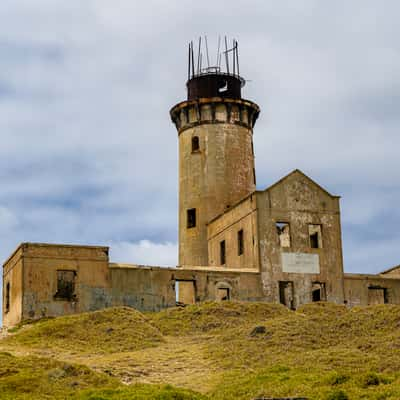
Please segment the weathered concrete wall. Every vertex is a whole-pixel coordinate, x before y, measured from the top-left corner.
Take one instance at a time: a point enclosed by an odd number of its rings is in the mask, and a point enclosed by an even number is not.
[[[151,267],[108,263],[108,247],[35,244],[27,243],[21,245],[4,266],[4,282],[11,282],[11,299],[9,312],[4,313],[7,308],[3,308],[3,326],[13,326],[22,320],[35,319],[47,316],[58,316],[102,309],[106,307],[124,305],[133,307],[141,311],[156,311],[176,305],[176,286],[179,281],[187,285],[189,295],[185,297],[183,292],[184,302],[215,300],[226,298],[247,301],[264,301],[259,273],[255,272],[229,269],[222,271],[201,267],[190,269]],[[60,273],[73,276],[74,290],[69,298],[59,297],[60,287]]]
[[[142,311],[157,311],[163,308],[175,306],[176,300],[176,294],[175,290],[177,282],[193,283],[194,291],[194,297],[196,302],[218,299],[218,293],[220,289],[229,289],[230,300],[253,301],[264,301],[261,283],[260,274],[252,272],[224,271],[206,270],[200,267],[196,269],[182,269],[114,264],[110,264],[112,292],[113,305],[127,305]],[[184,302],[185,295],[179,300]]]
[[[108,290],[110,286],[110,281],[108,263],[108,248],[104,247],[34,244],[28,243],[22,245],[24,270],[23,281],[23,296],[22,319],[32,319],[47,316],[56,316],[100,309],[111,305],[111,300]],[[57,291],[57,271],[75,271],[75,277],[74,283],[75,287],[74,296],[71,300],[55,298]]]
[[[299,171],[297,170],[263,192],[257,192],[258,226],[258,234],[260,242],[260,261],[263,285],[266,296],[271,302],[279,302],[282,295],[279,288],[279,282],[290,282],[293,289],[290,295],[293,299],[292,306],[296,307],[300,304],[312,302],[312,291],[321,283],[324,287],[321,294],[323,300],[339,303],[343,303],[343,269],[339,201],[338,197],[332,196]],[[279,237],[277,223],[287,223],[290,231],[290,247],[281,247],[282,242]],[[309,225],[320,225],[322,234],[319,248],[311,248],[310,235],[314,230],[310,229]],[[298,264],[286,265],[288,259],[295,260]],[[282,293],[287,289],[281,287]]]
[[[207,230],[206,224],[213,218],[255,190],[254,171],[254,160],[252,136],[252,130],[259,107],[249,101],[215,98],[180,103],[171,110],[171,115],[179,132],[179,265],[184,266],[209,265],[208,257]],[[187,228],[187,209],[196,209],[196,227]],[[195,136],[199,139],[199,148],[193,151],[192,146],[192,140]]]
[[[255,193],[246,198],[228,210],[223,214],[211,222],[208,226],[208,240],[209,262],[210,266],[214,266],[244,269],[248,268],[253,269],[259,269],[258,253],[259,255],[258,245],[256,201]],[[226,264],[221,266],[221,252],[220,245],[223,240],[225,241],[226,255]],[[243,236],[242,251],[241,255],[239,251],[239,239],[238,234],[241,230]]]
[[[363,306],[381,303],[396,304],[400,304],[400,278],[389,278],[383,275],[351,274],[344,274],[344,281],[345,301],[348,306]],[[378,292],[382,292],[381,296]]]
[[[22,249],[18,248],[4,264],[3,269],[3,291],[2,316],[3,326],[12,326],[18,324],[22,318],[22,304],[23,282],[22,275],[23,277],[23,268]],[[6,307],[7,295],[7,285],[9,285],[9,308]]]

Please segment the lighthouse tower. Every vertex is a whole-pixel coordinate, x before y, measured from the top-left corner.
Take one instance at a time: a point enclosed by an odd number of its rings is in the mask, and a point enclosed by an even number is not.
[[[189,43],[187,94],[187,100],[179,103],[171,109],[170,114],[178,132],[179,144],[179,266],[208,266],[207,223],[248,195],[255,191],[255,177],[253,143],[253,128],[259,113],[259,107],[251,101],[242,99],[241,92],[246,81],[240,76],[239,66],[238,45],[235,39],[229,47],[225,37],[224,50],[220,50],[222,46],[218,45],[216,65],[210,66],[207,40],[203,41],[203,47],[200,39],[195,52],[193,43]]]

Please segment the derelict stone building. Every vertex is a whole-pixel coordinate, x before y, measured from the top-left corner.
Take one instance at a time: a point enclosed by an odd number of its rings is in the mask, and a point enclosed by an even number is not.
[[[107,247],[27,243],[22,243],[3,265],[3,326],[12,326],[24,320],[96,310],[117,305],[128,305],[143,311],[154,311],[175,305],[177,301],[187,304],[209,300],[229,300],[279,302],[291,308],[313,301],[330,301],[351,306],[384,303],[400,303],[400,265],[377,275],[344,274],[343,266],[339,197],[332,195],[300,171],[296,170],[264,190],[256,190],[253,138],[253,130],[260,111],[256,104],[242,98],[243,79],[239,75],[236,43],[232,50],[232,64],[226,63],[226,72],[219,67],[195,69],[193,46],[189,47],[188,96],[186,100],[174,106],[170,113],[178,132],[179,150],[179,266],[168,268],[113,263],[109,260]]]

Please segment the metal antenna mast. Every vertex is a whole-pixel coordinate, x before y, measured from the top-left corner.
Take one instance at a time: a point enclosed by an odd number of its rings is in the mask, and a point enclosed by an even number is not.
[[[210,57],[208,42],[208,38],[206,35],[203,37],[199,37],[197,47],[197,53],[195,54],[193,41],[189,41],[188,52],[188,80],[189,80],[197,76],[213,74],[231,75],[240,78],[244,85],[244,80],[240,77],[238,48],[238,43],[236,39],[232,39],[232,47],[228,49],[228,41],[227,36],[223,37],[225,49],[222,50],[221,36],[218,36],[218,42],[215,65]],[[224,61],[225,67],[222,64],[222,59],[223,55],[225,59]],[[205,54],[202,53],[205,47]]]
[[[207,64],[208,68],[210,68],[210,61],[209,56],[208,45],[207,36],[205,36],[205,44],[206,48]]]

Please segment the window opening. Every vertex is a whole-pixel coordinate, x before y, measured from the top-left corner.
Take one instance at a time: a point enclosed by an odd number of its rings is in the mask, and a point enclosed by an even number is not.
[[[312,300],[313,302],[326,301],[326,292],[325,283],[318,282],[314,282],[312,285]]]
[[[280,303],[291,309],[294,309],[294,295],[293,282],[291,281],[280,281],[279,284],[279,291]]]
[[[58,299],[64,299],[62,300],[72,301],[76,297],[75,293],[75,281],[76,271],[66,270],[57,270],[57,291],[54,297]]]
[[[287,248],[291,247],[290,238],[290,227],[289,223],[283,222],[276,222],[276,224],[275,224],[278,236],[279,237],[280,247]]]
[[[217,291],[217,301],[226,301],[230,300],[230,292],[229,288],[218,288]]]
[[[310,224],[309,227],[309,237],[310,247],[313,248],[322,248],[322,234],[321,225],[316,225]]]
[[[321,289],[316,289],[312,291],[312,300],[313,302],[317,302],[321,301]]]
[[[226,261],[226,247],[225,240],[224,240],[220,242],[220,263],[221,265],[225,265]]]
[[[7,282],[6,287],[5,305],[5,312],[8,313],[10,309],[10,284],[11,283]]]
[[[243,254],[244,250],[244,233],[242,228],[241,230],[239,230],[237,235],[238,243],[238,254],[239,256]]]
[[[199,136],[198,138],[198,136],[194,136],[193,138],[192,136],[192,152],[196,152],[200,150]]]
[[[192,209],[188,209],[187,212],[187,228],[191,228],[196,227],[196,209],[194,208]]]

